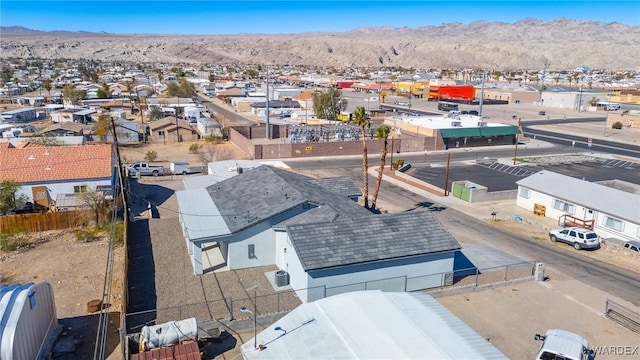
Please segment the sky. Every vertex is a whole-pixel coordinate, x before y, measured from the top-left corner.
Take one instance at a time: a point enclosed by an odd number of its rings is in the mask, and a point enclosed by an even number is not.
[[[456,22],[467,24],[477,21],[514,23],[527,17],[547,21],[559,18],[605,22],[615,22],[636,26],[640,26],[640,0],[553,0],[496,0],[492,1],[450,0],[441,1],[419,0],[408,1],[382,0],[330,1],[308,0],[268,1],[264,0],[242,1],[211,1],[197,0],[173,1],[108,1],[94,0],[72,1],[54,1],[0,0],[0,26],[20,26],[43,31],[62,30],[138,34],[182,34],[225,35],[245,33],[284,34],[318,31],[346,31],[360,27],[385,26],[414,28]]]

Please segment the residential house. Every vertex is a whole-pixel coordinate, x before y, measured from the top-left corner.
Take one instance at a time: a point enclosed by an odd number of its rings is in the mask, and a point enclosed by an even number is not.
[[[215,92],[216,97],[221,98],[242,97],[246,96],[246,90],[244,87],[240,87],[236,85],[233,85],[233,86],[225,88],[224,90],[219,90]]]
[[[116,129],[117,140],[119,144],[137,144],[140,142],[141,130],[141,125],[133,121],[117,117],[114,121]],[[113,136],[113,132],[110,127],[108,132],[101,140],[106,142],[113,143],[115,140]]]
[[[56,111],[50,113],[51,120],[53,123],[72,122],[76,122],[86,124],[93,121],[92,115],[97,113],[97,111],[93,109],[77,108],[71,109],[64,109]]]
[[[37,112],[35,108],[21,108],[2,112],[0,114],[2,121],[2,123],[6,124],[15,123],[24,123],[31,122],[37,119]]]
[[[201,86],[202,91],[206,96],[210,96],[210,97],[215,95],[216,88],[214,83],[203,83]]]
[[[593,229],[597,233],[603,238],[615,238],[623,240],[640,240],[640,187],[634,184],[625,183],[624,189],[635,189],[634,193],[596,183],[574,178],[549,171],[543,170],[516,182],[518,188],[517,205],[536,213],[558,220],[563,224],[574,224]]]
[[[367,288],[378,288],[387,291],[409,291],[443,285],[452,279],[455,253],[459,251],[460,245],[442,226],[431,213],[425,212],[374,215],[351,199],[356,197],[357,188],[350,179],[317,180],[282,169],[265,166],[259,166],[251,170],[241,171],[235,176],[205,187],[197,187],[176,193],[180,211],[180,220],[195,274],[199,275],[211,270],[210,251],[220,251],[228,269],[237,269],[274,264],[288,273],[291,284],[302,301],[311,301],[333,294]]]
[[[197,131],[190,127],[190,126],[185,120],[174,117],[166,117],[149,123],[148,140],[151,141],[173,142],[190,141],[196,141],[199,137]]]
[[[422,292],[384,292],[375,291],[357,291],[333,296],[310,303],[304,303],[257,334],[256,338],[249,339],[240,347],[243,358],[248,360],[313,359],[508,359],[504,354],[430,295]]]
[[[59,195],[80,193],[103,186],[112,185],[116,170],[114,166],[112,144],[68,146],[52,146],[30,143],[23,143],[15,146],[7,143],[0,146],[0,182],[7,180],[12,180],[22,184],[17,196],[23,195],[30,201],[48,208]]]
[[[67,136],[77,136],[84,137],[86,130],[84,125],[80,123],[72,122],[62,122],[60,123],[54,123],[39,131],[38,132],[39,135],[48,136],[54,136],[58,137]]]

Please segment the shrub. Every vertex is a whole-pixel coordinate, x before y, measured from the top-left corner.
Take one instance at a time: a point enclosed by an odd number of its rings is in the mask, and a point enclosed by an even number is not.
[[[222,143],[223,139],[217,136],[213,135],[209,135],[205,137],[205,141],[209,143],[218,144]]]
[[[4,234],[0,234],[0,250],[7,252],[14,251],[29,245],[29,239],[25,234],[21,233],[8,234],[2,233]]]
[[[119,220],[116,224],[115,235],[115,240],[116,244],[120,245],[124,245],[124,241],[125,233],[124,235],[125,229],[125,225],[123,220]]]
[[[150,162],[152,162],[156,160],[158,156],[158,155],[156,151],[148,151],[145,155],[144,159]]]
[[[93,227],[88,227],[90,228],[83,228],[75,231],[74,235],[75,235],[77,241],[84,242],[91,242],[96,241],[100,239],[100,235],[98,229],[97,229]]]
[[[189,150],[189,153],[193,154],[197,153],[202,146],[201,144],[194,143],[192,144],[191,144],[188,150]]]
[[[612,129],[622,129],[623,126],[621,122],[619,121],[615,122],[612,126]]]

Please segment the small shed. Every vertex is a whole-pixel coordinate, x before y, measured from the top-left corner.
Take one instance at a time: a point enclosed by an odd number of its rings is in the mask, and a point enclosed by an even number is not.
[[[53,345],[61,329],[57,319],[53,289],[48,282],[22,284],[6,285],[0,285],[0,359],[24,360],[45,359],[50,355]]]

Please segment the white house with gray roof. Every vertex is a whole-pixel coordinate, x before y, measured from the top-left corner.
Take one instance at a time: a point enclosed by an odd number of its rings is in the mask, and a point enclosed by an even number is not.
[[[516,182],[518,188],[517,205],[532,211],[536,204],[544,207],[546,217],[558,219],[565,215],[569,215],[585,221],[593,221],[593,230],[603,238],[615,238],[623,240],[638,240],[640,236],[640,196],[638,192],[633,193],[544,170]]]
[[[452,279],[455,253],[461,249],[460,245],[429,211],[411,212],[364,216],[345,219],[320,221],[296,224],[296,219],[285,221],[276,233],[277,265],[289,273],[290,284],[302,302],[308,302],[345,292],[378,289],[384,291],[413,291],[446,285],[448,277]]]
[[[339,180],[334,187],[323,187],[313,183],[313,179],[289,171],[268,166],[259,166],[255,168],[205,187],[197,187],[176,193],[180,212],[179,216],[196,275],[202,274],[206,269],[203,265],[203,249],[218,246],[229,269],[237,269],[274,264],[276,256],[275,251],[275,225],[315,209],[314,214],[322,215],[322,219],[330,218],[367,216],[371,213],[350,199],[356,186],[348,188]],[[348,190],[344,195],[338,192],[344,189]]]
[[[452,279],[455,254],[461,246],[442,226],[430,212],[420,212],[374,215],[350,199],[359,196],[359,190],[352,180],[346,178],[314,179],[285,170],[266,166],[260,166],[206,187],[197,186],[176,193],[180,212],[180,221],[196,276],[209,271],[207,249],[219,250],[228,268],[237,269],[275,264],[289,274],[290,283],[301,300],[305,302],[348,291],[378,289],[386,291],[410,291],[444,285]]]

